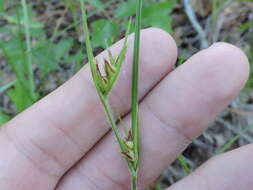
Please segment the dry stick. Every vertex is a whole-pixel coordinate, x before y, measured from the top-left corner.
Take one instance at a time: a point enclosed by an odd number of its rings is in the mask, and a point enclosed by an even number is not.
[[[203,29],[201,25],[199,23],[196,16],[194,11],[191,5],[190,4],[189,0],[183,0],[184,5],[185,9],[185,11],[188,17],[194,28],[200,37],[201,39],[201,48],[208,48],[209,46],[209,41],[207,39],[206,34]]]

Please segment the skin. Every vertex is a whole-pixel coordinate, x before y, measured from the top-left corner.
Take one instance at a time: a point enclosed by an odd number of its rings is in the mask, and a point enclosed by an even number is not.
[[[49,95],[16,117],[0,129],[0,189],[14,190],[81,190],[85,189],[94,190],[109,190],[113,189],[122,190],[130,189],[130,180],[126,165],[120,156],[118,147],[111,132],[91,79],[89,68],[85,67],[71,79]],[[172,69],[177,57],[177,48],[173,39],[165,32],[154,28],[150,28],[142,31],[141,54],[140,105],[142,156],[139,189],[144,189],[166,168],[170,165],[192,140],[200,135],[222,110],[235,98],[246,83],[249,73],[249,66],[247,58],[243,52],[235,46],[225,43],[217,43],[193,56],[183,65],[174,70]],[[249,145],[237,150],[213,158],[183,180],[172,186],[167,190],[252,190],[253,165],[251,159],[253,155],[253,145]],[[124,124],[129,127],[130,121],[128,114],[130,110],[131,68],[132,46],[133,38],[131,37],[129,43],[130,45],[122,73],[111,95],[111,101],[116,115],[122,115]],[[120,41],[110,48],[113,54],[118,54],[121,49],[123,41]],[[108,55],[103,53],[98,56],[99,61]]]

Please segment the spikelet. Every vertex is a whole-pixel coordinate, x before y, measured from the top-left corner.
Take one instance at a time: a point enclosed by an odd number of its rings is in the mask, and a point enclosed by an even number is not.
[[[104,59],[103,66],[103,70],[105,74],[102,74],[102,73],[98,64],[99,64],[97,60],[93,57],[93,59],[90,64],[91,64],[91,69],[93,77],[97,90],[104,96],[108,96],[116,82],[119,76],[121,69],[122,66],[126,56],[127,50],[127,43],[130,27],[131,22],[126,33],[126,36],[123,47],[119,55],[117,56],[113,56],[111,52],[108,49],[108,54],[109,58],[108,59]]]
[[[135,163],[134,162],[136,161],[136,157],[134,151],[134,144],[131,129],[128,133],[128,135],[125,139],[124,141],[125,145],[125,150],[126,151],[122,152],[122,154],[125,158],[127,161]]]

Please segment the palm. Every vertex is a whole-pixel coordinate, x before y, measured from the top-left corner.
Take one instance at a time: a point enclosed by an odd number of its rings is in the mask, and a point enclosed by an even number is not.
[[[95,92],[88,67],[84,67],[78,74],[60,88],[14,119],[2,128],[0,140],[0,148],[1,152],[0,163],[1,167],[0,182],[1,189],[9,190],[54,190],[81,190],[86,189],[94,190],[129,189],[130,179],[125,163],[119,155],[119,151]],[[214,120],[215,116],[237,95],[246,81],[248,73],[248,66],[246,57],[236,48],[228,44],[220,43],[193,56],[182,66],[171,72],[172,68],[176,60],[176,45],[168,34],[157,29],[146,29],[142,35],[140,101],[141,132],[142,136],[142,159],[140,173],[140,189],[144,189],[150,183],[171,163],[172,163],[193,139],[200,135],[207,125]],[[168,190],[196,190],[211,189],[250,190],[253,184],[252,179],[253,173],[249,166],[250,161],[245,165],[245,160],[250,160],[252,147],[249,146],[222,156],[213,160],[185,179],[173,186]],[[124,115],[124,125],[129,126],[130,119],[128,115],[130,102],[131,74],[131,56],[129,52],[120,78],[111,96],[111,101],[116,114]],[[123,42],[119,42],[110,49],[116,55],[120,50]],[[234,184],[236,177],[246,175]],[[103,60],[104,53],[97,58]]]

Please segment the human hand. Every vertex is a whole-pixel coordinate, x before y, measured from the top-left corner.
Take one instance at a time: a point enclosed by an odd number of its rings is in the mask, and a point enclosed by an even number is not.
[[[78,74],[52,93],[18,116],[1,128],[0,137],[0,190],[84,190],[109,190],[113,189],[120,190],[130,189],[130,180],[125,161],[121,158],[118,147],[111,132],[91,79],[89,69],[86,65]],[[200,135],[215,118],[238,94],[243,87],[249,75],[249,67],[247,58],[237,47],[224,43],[218,43],[209,48],[198,53],[192,57],[183,65],[172,71],[177,57],[177,49],[174,41],[168,34],[158,29],[151,28],[142,31],[140,91],[140,117],[142,148],[139,186],[142,190],[157,177],[167,167],[173,162],[193,139]],[[198,170],[189,176],[167,190],[252,190],[253,165],[252,160],[253,144],[214,158],[209,161]],[[131,86],[131,48],[129,48],[125,64],[122,69],[122,73],[112,93],[111,102],[116,113],[124,116],[123,122],[129,126],[130,119],[127,114],[130,110]],[[121,50],[122,41],[111,47],[112,54],[117,54]],[[102,53],[97,59],[103,59],[107,53]]]

